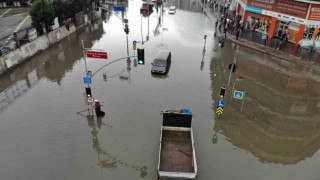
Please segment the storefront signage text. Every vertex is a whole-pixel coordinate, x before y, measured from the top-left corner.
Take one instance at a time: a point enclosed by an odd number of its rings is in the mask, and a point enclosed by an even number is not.
[[[309,18],[307,19],[311,20],[320,21],[320,4],[313,4],[311,7],[310,13],[309,16]]]
[[[250,6],[267,10],[271,10],[275,12],[286,14],[294,16],[305,19],[308,11],[309,4],[307,3],[291,0],[277,0],[279,1],[271,0],[248,0],[248,4],[246,5]]]

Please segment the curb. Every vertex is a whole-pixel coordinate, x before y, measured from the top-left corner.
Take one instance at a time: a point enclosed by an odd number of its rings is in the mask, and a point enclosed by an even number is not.
[[[303,59],[300,57],[294,56],[290,54],[285,53],[283,52],[268,48],[259,44],[253,43],[250,41],[245,40],[241,38],[240,38],[237,40],[229,35],[227,38],[228,39],[233,42],[235,43],[261,52],[278,58],[281,59],[289,61],[300,61]],[[252,46],[253,45],[255,46]]]

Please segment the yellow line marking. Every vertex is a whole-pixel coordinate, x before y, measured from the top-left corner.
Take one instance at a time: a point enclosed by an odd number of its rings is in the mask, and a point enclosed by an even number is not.
[[[25,17],[18,25],[14,31],[18,31],[23,24],[27,19],[29,17],[31,17],[29,15]]]

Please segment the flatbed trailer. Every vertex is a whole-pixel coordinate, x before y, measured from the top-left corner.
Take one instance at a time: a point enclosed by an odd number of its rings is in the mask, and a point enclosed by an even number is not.
[[[159,154],[158,173],[158,178],[162,180],[167,179],[196,179],[197,175],[197,168],[195,152],[193,134],[191,125],[193,113],[189,110],[186,114],[183,110],[165,110],[162,112],[163,118],[163,123],[161,127],[160,144]]]

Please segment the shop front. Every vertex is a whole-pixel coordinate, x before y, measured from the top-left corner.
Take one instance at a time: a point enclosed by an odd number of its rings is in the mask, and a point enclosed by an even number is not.
[[[281,0],[238,0],[238,12],[241,12],[242,7],[244,10],[243,21],[249,23],[249,28],[261,32],[268,32],[269,37],[280,37],[285,32],[289,41],[294,43],[297,45],[302,38],[307,24],[307,16],[309,7],[309,3],[295,1]],[[318,12],[318,8],[314,11]],[[313,15],[318,16],[319,14]],[[319,8],[320,11],[320,5]]]

